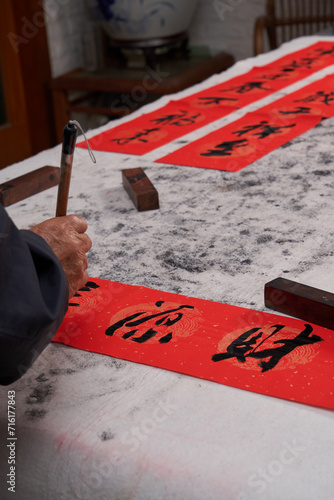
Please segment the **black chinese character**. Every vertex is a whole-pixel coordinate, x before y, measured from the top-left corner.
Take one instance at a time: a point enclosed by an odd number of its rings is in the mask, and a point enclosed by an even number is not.
[[[85,286],[79,289],[74,295],[74,297],[79,297],[83,296],[78,292],[89,292],[93,289],[95,289],[99,288],[99,285],[92,281],[88,281],[85,285]],[[69,301],[68,306],[75,307],[80,307],[80,304],[78,303],[70,302]]]
[[[273,134],[277,134],[281,133],[281,130],[284,129],[293,127],[297,124],[293,124],[285,126],[276,126],[270,125],[266,119],[257,124],[245,126],[240,130],[233,132],[231,132],[239,137],[243,135],[247,134],[256,130],[260,131],[251,135],[257,136],[261,139],[266,138]]]
[[[208,105],[215,104],[219,105],[222,101],[235,101],[239,100],[235,98],[217,97],[201,97],[198,99],[204,101],[204,104]]]
[[[283,77],[286,77],[286,73],[284,71],[282,72],[280,74],[280,72],[272,74],[265,74],[261,75],[261,79],[272,81],[276,80]]]
[[[245,84],[238,86],[232,87],[222,90],[219,91],[222,92],[226,92],[233,91],[237,93],[242,94],[253,91],[254,90],[264,90],[269,91],[272,89],[263,87],[264,82],[260,81],[257,81],[253,82],[246,82]]]
[[[293,61],[289,64],[281,67],[282,71],[285,72],[292,72],[296,70],[301,68],[312,69],[312,66],[315,61],[318,60],[318,57],[309,57],[307,58],[302,58],[299,62],[295,60]]]
[[[111,139],[110,143],[111,142],[115,141],[119,145],[124,145],[129,143],[130,142],[138,139],[140,142],[144,142],[147,143],[148,141],[147,137],[148,137],[150,133],[161,130],[159,129],[161,128],[153,128],[151,129],[145,129],[144,131],[140,132],[139,132],[133,136],[125,138],[119,138]]]
[[[326,104],[324,105],[330,106],[330,104],[334,99],[334,92],[329,92],[319,91],[314,94],[308,96],[302,99],[296,100],[294,101],[297,102],[320,102]]]
[[[316,52],[318,52],[319,56],[334,55],[334,46],[333,46],[329,49],[316,49]]]
[[[176,312],[182,309],[194,309],[194,306],[185,305],[181,305],[177,308],[168,310],[146,316],[142,316],[148,313],[142,312],[135,313],[109,326],[105,332],[106,335],[111,336],[119,329],[125,327],[131,329],[125,333],[123,333],[122,338],[125,339],[131,338],[132,341],[139,343],[143,343],[156,336],[158,331],[152,328],[149,329],[139,337],[132,337],[138,331],[137,327],[150,320],[158,318],[155,322],[155,326],[163,326],[170,327],[182,319],[184,313]],[[170,332],[159,339],[159,343],[168,343],[172,338],[172,332]],[[164,301],[159,301],[154,304],[160,308]],[[176,316],[171,319],[169,316],[173,314],[174,312]]]
[[[245,139],[241,139],[243,140],[229,141],[223,142],[214,147],[216,149],[212,149],[205,153],[201,153],[201,156],[209,156],[207,157],[216,156],[230,156],[234,152],[235,148],[245,147],[248,143],[249,142]]]
[[[245,363],[248,358],[260,359],[259,366],[263,372],[273,369],[279,362],[282,358],[290,353],[296,348],[305,345],[310,345],[325,340],[317,335],[311,335],[313,328],[310,324],[305,324],[305,329],[293,339],[286,339],[282,338],[273,342],[277,347],[264,348],[258,351],[259,347],[285,327],[285,325],[273,325],[274,331],[257,345],[258,340],[262,337],[263,333],[260,328],[252,328],[241,335],[236,339],[227,347],[226,352],[214,354],[211,359],[216,362],[228,359],[235,358],[241,363]],[[264,360],[270,358],[266,361]]]
[[[150,121],[157,123],[155,124],[160,125],[166,125],[185,126],[196,123],[196,119],[201,116],[201,113],[191,116],[187,116],[188,112],[186,111],[180,110],[180,114],[174,114],[162,116],[161,118],[157,118]]]
[[[288,115],[291,114],[310,114],[311,108],[309,107],[305,107],[299,106],[297,109],[288,111],[279,111],[280,114]]]

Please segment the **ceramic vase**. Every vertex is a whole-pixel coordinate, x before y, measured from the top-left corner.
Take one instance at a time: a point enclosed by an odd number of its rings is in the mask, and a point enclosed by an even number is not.
[[[198,4],[198,0],[87,0],[90,7],[96,18],[111,38],[118,40],[135,41],[166,38],[180,34],[187,31]]]

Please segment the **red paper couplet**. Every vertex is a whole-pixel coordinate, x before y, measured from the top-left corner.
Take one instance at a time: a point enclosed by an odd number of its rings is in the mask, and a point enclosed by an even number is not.
[[[306,116],[312,115],[327,118],[334,116],[334,74],[330,74],[322,79],[318,80],[307,86],[293,93],[288,95],[263,109],[279,108],[279,106],[284,107],[285,111],[281,109],[280,113],[292,117],[295,109],[295,116],[299,115],[301,119]]]
[[[193,142],[158,160],[158,162],[230,171],[237,171],[248,165],[317,125],[322,118],[334,116],[334,75],[329,75],[324,78],[315,82],[264,107],[259,110],[248,114],[236,121],[198,140]]]
[[[222,113],[228,114],[232,111],[230,107],[221,107],[217,109],[210,108],[206,109],[197,109],[192,107],[187,103],[180,103],[176,101],[171,101],[166,106],[151,113],[145,114],[135,119],[109,130],[90,139],[89,142],[91,148],[97,150],[118,152],[130,154],[142,155],[165,144],[191,132],[219,118]],[[87,143],[82,143],[78,145],[85,148]]]
[[[247,73],[176,101],[171,101],[164,107],[136,118],[113,128],[90,139],[90,145],[94,150],[117,152],[139,155],[143,155],[151,151],[229,114],[236,110],[265,97],[334,63],[334,44],[330,42],[318,42],[311,46],[287,55],[263,67],[255,67]],[[87,148],[85,141],[78,144],[79,147]]]
[[[193,108],[206,109],[216,109],[220,107],[230,107],[230,113],[236,108],[241,108],[267,96],[309,76],[315,72],[334,64],[334,44],[331,42],[319,42],[311,46],[287,55],[262,67],[254,67],[248,72],[186,97],[176,102],[187,103]],[[220,117],[226,116],[226,110]]]
[[[240,119],[218,130],[199,140],[187,145],[180,149],[156,161],[158,162],[236,172],[315,126],[320,120],[322,116],[306,116],[302,119],[276,116],[272,116],[268,113],[253,112],[246,115]]]
[[[250,391],[323,407],[334,408],[333,387],[334,370],[333,361],[333,331],[298,320],[277,315],[165,292],[98,279],[92,279],[70,302],[69,310],[54,340],[81,349],[166,369]]]

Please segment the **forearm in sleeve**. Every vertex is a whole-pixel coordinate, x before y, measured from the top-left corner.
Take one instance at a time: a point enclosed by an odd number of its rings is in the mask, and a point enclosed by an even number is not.
[[[67,310],[69,293],[67,279],[59,261],[44,239],[30,231],[19,231],[0,205],[0,384],[5,385],[12,383],[24,374],[52,339],[61,323]]]

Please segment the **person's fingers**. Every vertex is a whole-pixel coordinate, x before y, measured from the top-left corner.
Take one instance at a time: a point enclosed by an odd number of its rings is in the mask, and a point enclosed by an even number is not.
[[[82,241],[83,247],[85,252],[87,252],[91,249],[92,245],[92,242],[89,236],[85,233],[84,233],[80,235],[80,237]]]
[[[72,298],[77,291],[84,286],[89,280],[89,275],[87,271],[82,269],[80,273],[76,273],[74,276],[70,275],[69,278],[69,288],[70,286],[69,293],[69,298]]]
[[[89,236],[85,232],[88,226],[87,222],[79,216],[75,215],[71,215],[62,217],[50,219],[32,227],[31,230],[44,238],[50,246],[59,259],[69,283],[69,292],[71,297],[75,294],[78,289],[84,286],[89,279],[89,276],[87,271],[88,265],[87,253],[92,246],[92,242]]]
[[[88,267],[88,260],[86,254],[84,254],[82,261],[82,269],[85,271]]]
[[[88,226],[87,221],[81,217],[77,215],[73,214],[66,216],[68,221],[70,222],[74,230],[81,234],[86,232],[85,231],[87,230]]]
[[[87,271],[84,271],[83,282],[84,282],[83,285],[85,285],[89,280],[89,275]]]
[[[84,271],[81,276],[81,279],[77,281],[76,285],[76,289],[74,290],[73,291],[73,296],[79,289],[80,291],[80,288],[84,287],[89,280],[89,275],[87,271]]]

